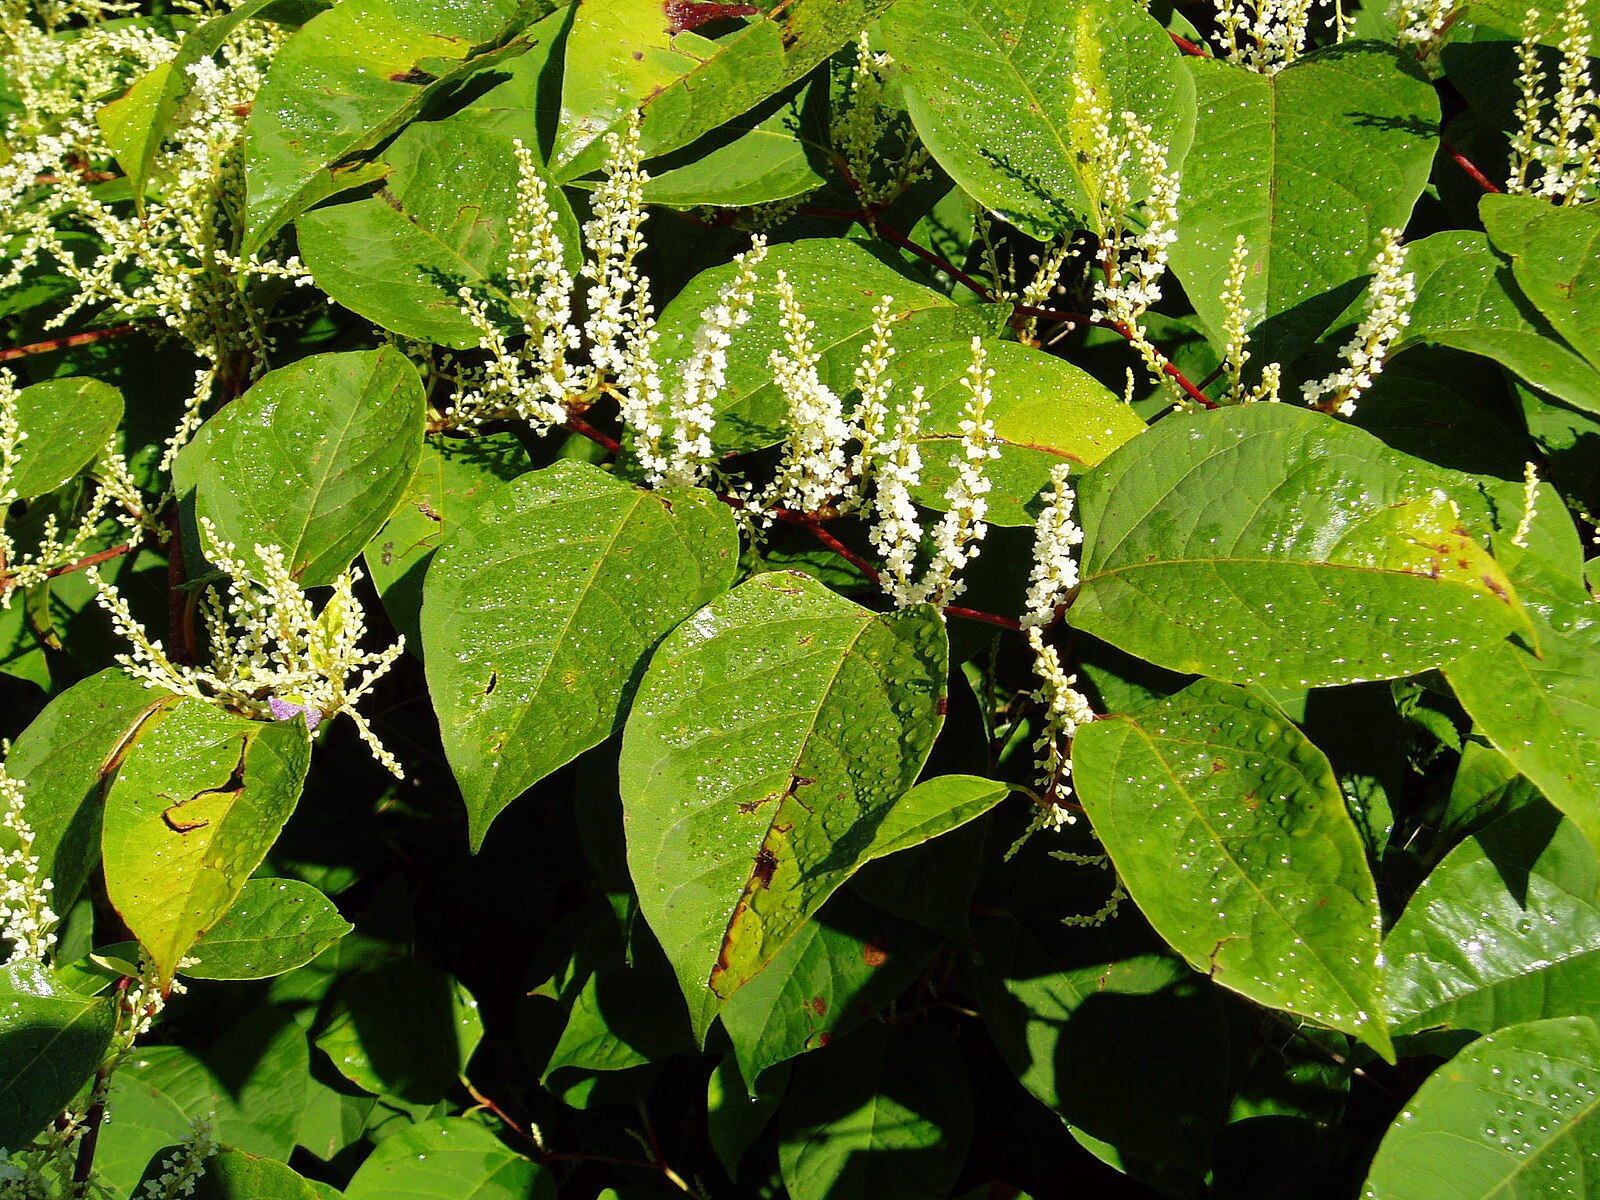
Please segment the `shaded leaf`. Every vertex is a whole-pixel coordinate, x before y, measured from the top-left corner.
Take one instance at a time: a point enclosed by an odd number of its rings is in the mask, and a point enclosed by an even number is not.
[[[42,961],[20,958],[0,967],[0,1145],[19,1148],[27,1144],[64,1108],[95,1073],[110,1042],[115,1019],[112,1001],[83,996],[61,985]]]
[[[1584,205],[1558,207],[1535,196],[1489,196],[1480,201],[1480,211],[1494,248],[1511,258],[1517,283],[1556,331],[1596,369],[1600,370],[1600,264],[1600,215]]]

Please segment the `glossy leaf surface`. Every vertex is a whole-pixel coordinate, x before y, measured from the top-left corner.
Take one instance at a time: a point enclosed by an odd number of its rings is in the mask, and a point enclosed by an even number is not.
[[[185,976],[203,979],[262,979],[281,974],[310,961],[353,928],[319,890],[299,880],[260,878],[248,881],[227,913],[205,933],[190,955],[200,961],[181,970]]]
[[[1129,893],[1159,934],[1198,971],[1258,1002],[1351,1033],[1388,1058],[1393,1054],[1384,1024],[1379,957],[1381,914],[1364,847],[1327,759],[1274,704],[1252,691],[1203,680],[1135,716],[1097,720],[1080,731],[1074,743],[1075,780],[1086,810]]]
[[[448,754],[468,807],[474,845],[480,844],[494,816],[534,782],[606,738],[621,724],[643,661],[664,634],[731,584],[739,551],[731,512],[705,491],[652,494],[583,464],[561,463],[498,488],[459,525],[427,571],[422,627],[430,683]]]
[[[1082,524],[1089,532],[1082,553],[1082,590],[1070,613],[1071,624],[1164,667],[1241,682],[1297,687],[1399,677],[1450,661],[1479,646],[1491,645],[1529,621],[1504,571],[1468,533],[1456,504],[1439,488],[1439,473],[1333,418],[1287,406],[1261,404],[1166,420],[1113,455],[1081,485]]]
[[[446,1196],[463,1200],[547,1200],[555,1195],[553,1181],[544,1168],[511,1151],[482,1125],[458,1117],[425,1121],[388,1138],[361,1166],[344,1190],[346,1200],[430,1200]]]
[[[107,999],[82,996],[60,984],[41,961],[23,958],[0,967],[0,1140],[9,1146],[23,1146],[33,1139],[93,1076],[109,1044],[115,1020],[113,1004]]]
[[[880,616],[857,606],[797,572],[759,575],[694,615],[667,638],[650,662],[625,729],[620,767],[629,867],[640,896],[640,908],[677,971],[699,1037],[722,1002],[755,976],[857,867],[898,840],[922,839],[961,822],[948,816],[970,806],[969,817],[998,801],[1002,787],[979,779],[966,784],[932,781],[928,805],[907,795],[940,728],[947,650],[942,624],[930,608]]]
[[[18,461],[6,484],[22,499],[30,499],[53,491],[94,461],[110,441],[123,416],[123,397],[115,387],[93,378],[69,377],[47,380],[19,390],[17,401],[17,421],[23,439],[18,449]]]

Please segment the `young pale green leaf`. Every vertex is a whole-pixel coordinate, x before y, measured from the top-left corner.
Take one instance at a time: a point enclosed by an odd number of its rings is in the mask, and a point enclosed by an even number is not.
[[[986,310],[958,306],[949,297],[908,279],[860,244],[842,239],[810,239],[772,246],[761,268],[748,318],[728,352],[727,385],[716,402],[716,425],[710,436],[719,453],[752,450],[782,441],[787,425],[787,404],[775,383],[770,353],[784,348],[780,307],[775,289],[777,273],[783,270],[808,318],[817,325],[811,339],[822,360],[818,369],[823,381],[842,397],[854,390],[853,375],[872,328],[874,309],[886,295],[893,298],[894,337],[897,358],[921,347],[995,331],[1004,316],[998,306]],[[736,273],[731,264],[706,270],[692,279],[666,307],[659,320],[663,377],[671,381],[693,353],[704,310],[716,305],[718,292]]]
[[[1070,611],[1071,624],[1163,667],[1240,682],[1289,687],[1321,686],[1414,674],[1499,640],[1530,622],[1504,570],[1469,535],[1456,505],[1440,487],[1456,481],[1339,420],[1289,405],[1254,404],[1168,419],[1116,452],[1079,486],[1085,530],[1081,593]]]
[[[1556,1196],[1592,1197],[1593,1169],[1600,1156],[1600,1025],[1586,1017],[1565,1017],[1516,1025],[1477,1040],[1440,1068],[1422,1086],[1386,1132],[1361,1193],[1364,1200],[1545,1200]]]
[[[972,1097],[960,1049],[945,1027],[925,1024],[894,1030],[876,1024],[796,1064],[780,1115],[779,1162],[791,1200],[879,1200],[893,1196],[946,1196],[958,1177],[972,1134]]]
[[[483,1027],[476,1000],[458,980],[419,959],[408,958],[351,975],[340,988],[327,1023],[315,1041],[341,1075],[366,1092],[411,1104],[430,1106],[438,1103],[454,1086],[483,1036]]]
[[[665,5],[659,0],[580,0],[567,38],[560,121],[550,159],[551,170],[561,179],[574,179],[597,168],[604,158],[604,134],[618,128],[630,110],[644,111],[643,146],[647,158],[683,147],[804,77],[812,68],[858,34],[889,6],[889,0],[796,0],[768,13],[756,13],[743,27],[715,41],[694,33],[694,5]]]
[[[102,846],[108,895],[124,921],[149,954],[163,983],[171,979],[183,955],[229,910],[279,834],[300,797],[309,763],[310,745],[304,721],[258,722],[228,714],[204,701],[184,698],[152,719],[126,753],[106,793]]]
[[[1495,249],[1511,258],[1517,283],[1556,331],[1600,372],[1600,216],[1588,205],[1558,207],[1534,196],[1486,195],[1480,203],[1480,213]]]
[[[1515,284],[1511,270],[1494,254],[1485,235],[1472,231],[1442,231],[1409,246],[1406,265],[1413,274],[1418,295],[1407,327],[1391,348],[1394,354],[1417,344],[1446,346],[1478,354],[1505,366],[1529,384],[1587,412],[1600,413],[1600,373],[1571,348],[1563,343]]]
[[[1574,825],[1543,804],[1526,805],[1456,847],[1424,880],[1385,942],[1391,1027],[1398,1036],[1438,1027],[1484,1033],[1535,1019],[1574,1015],[1600,1018],[1600,867],[1594,849]]]
[[[148,688],[118,668],[109,668],[77,684],[55,698],[14,743],[6,760],[6,771],[25,784],[25,817],[34,831],[33,851],[54,886],[54,903],[65,909],[77,896],[100,857],[102,789],[119,756],[144,719],[174,699],[170,694]]]
[[[1030,346],[997,340],[986,342],[987,365],[995,374],[989,384],[994,398],[987,412],[994,425],[1000,457],[985,468],[991,487],[985,519],[992,525],[1033,527],[1037,517],[1039,493],[1049,487],[1052,469],[1064,461],[1091,468],[1146,428],[1135,412],[1084,370]],[[949,507],[944,493],[957,474],[951,460],[961,458],[961,424],[971,394],[964,382],[973,361],[970,340],[918,349],[894,360],[894,375],[901,392],[922,384],[929,409],[917,441],[924,465],[923,480],[913,494],[920,503],[939,512]]]
[[[1097,135],[1089,113],[1090,98],[1079,94],[1075,77],[1081,77],[1112,121],[1130,109],[1152,128],[1153,139],[1167,147],[1169,164],[1176,169],[1190,144],[1196,120],[1194,88],[1165,29],[1140,6],[1116,0],[900,0],[883,19],[884,38],[907,83],[907,102],[918,133],[941,166],[971,195],[1021,229],[1041,239],[1079,228],[1098,230],[1098,199],[1104,187],[1091,162]]]
[[[478,847],[495,816],[532,784],[606,738],[620,725],[642,662],[665,633],[733,583],[738,559],[738,538],[732,512],[705,491],[658,493],[642,490],[589,465],[567,461],[494,488],[454,531],[427,571],[421,625],[429,683],[446,750],[468,808],[472,845]]]
[[[720,1014],[746,1087],[753,1094],[764,1070],[846,1035],[905,989],[925,966],[939,943],[935,935],[877,909],[846,890],[839,891],[779,951],[766,968],[727,1001]]]
[[[1199,972],[1257,1002],[1353,1034],[1391,1060],[1393,1052],[1385,1025],[1379,961],[1381,914],[1364,846],[1327,759],[1274,704],[1255,692],[1205,679],[1135,716],[1098,720],[1080,730],[1073,744],[1074,778],[1086,810],[1129,893],[1159,934]]]
[[[18,459],[8,484],[21,500],[31,499],[53,491],[93,462],[110,441],[123,417],[123,398],[118,388],[89,377],[71,376],[47,380],[19,390],[17,404],[17,421],[23,439],[18,449]]]
[[[464,312],[458,289],[469,286],[497,325],[519,329],[529,307],[514,300],[507,276],[517,207],[519,167],[511,140],[457,120],[410,125],[383,153],[391,172],[375,194],[347,203],[321,207],[298,218],[299,248],[319,287],[339,303],[384,328],[412,338],[462,349],[477,348],[481,334]],[[552,185],[545,189],[568,270],[576,277],[582,262],[580,232],[561,189]]]
[[[1246,236],[1248,251],[1243,300],[1251,315],[1251,354],[1259,362],[1290,362],[1308,347],[1360,290],[1360,279],[1369,269],[1385,227],[1403,228],[1428,179],[1437,145],[1438,101],[1423,72],[1391,48],[1358,42],[1310,55],[1273,74],[1253,72],[1213,58],[1184,59],[1194,81],[1199,115],[1192,148],[1183,163],[1180,232],[1171,252],[1172,266],[1204,323],[1220,335],[1226,320],[1223,302],[1237,236]]]
[[[984,780],[933,781],[922,795],[908,794],[941,726],[948,648],[941,619],[930,607],[879,616],[840,597],[805,575],[787,572],[759,575],[707,606],[669,635],[651,660],[628,718],[619,766],[629,865],[643,913],[674,967],[701,1040],[722,1002],[757,975],[832,893],[862,864],[892,848],[937,835],[997,803],[1004,787]]]
[[[20,1148],[31,1142],[93,1076],[109,1044],[115,1021],[114,1006],[110,1000],[83,996],[63,986],[41,961],[23,958],[0,967],[0,1145]]]
[[[194,489],[196,515],[212,519],[223,539],[245,547],[262,544],[281,546],[292,573],[305,587],[331,583],[363,549],[400,503],[421,457],[426,402],[417,369],[396,349],[385,347],[377,350],[313,356],[271,372],[209,421],[181,455],[177,474],[180,490]]]
[[[306,964],[353,928],[319,890],[298,880],[262,878],[249,880],[227,914],[205,933],[190,955],[199,959],[198,964],[183,967],[181,974],[198,979],[265,979]]]
[[[1210,1167],[1212,1143],[1228,1109],[1228,1030],[1218,995],[1175,958],[1154,954],[1135,955],[1108,962],[1098,956],[1065,958],[1042,945],[1013,917],[988,918],[978,929],[973,979],[984,1021],[1006,1061],[1027,1090],[1073,1127],[1129,1156],[1202,1175]]]
[[[196,1184],[192,1194],[195,1200],[320,1200],[322,1193],[310,1182],[284,1163],[268,1157],[259,1157],[237,1149],[225,1149],[206,1161],[204,1173]]]
[[[1538,626],[1538,654],[1516,639],[1505,639],[1465,656],[1444,668],[1452,689],[1485,736],[1600,848],[1600,608],[1593,602],[1552,602],[1542,597]]]
[[[554,1180],[544,1168],[509,1150],[490,1130],[478,1123],[455,1117],[433,1119],[411,1126],[383,1140],[361,1166],[344,1190],[346,1200],[474,1200],[555,1200]]]
[[[415,475],[403,500],[362,553],[366,568],[392,622],[406,636],[408,648],[420,653],[422,645],[420,621],[425,573],[435,553],[472,508],[496,493],[497,486],[531,470],[533,461],[514,433],[501,433],[468,438],[440,438],[427,440]]]
[[[494,0],[443,8],[423,0],[358,0],[337,5],[307,22],[277,53],[252,107],[247,127],[245,253],[259,251],[275,231],[322,198],[381,177],[383,171],[349,164],[393,135],[421,113],[428,102],[472,73],[527,47],[515,39],[531,19],[550,6],[513,0]]]

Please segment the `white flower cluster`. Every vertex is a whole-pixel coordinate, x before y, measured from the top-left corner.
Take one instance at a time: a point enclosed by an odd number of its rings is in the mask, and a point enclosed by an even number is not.
[[[1045,641],[1042,627],[1035,625],[1028,628],[1026,635],[1034,653],[1035,673],[1040,683],[1033,695],[1045,708],[1044,722],[1034,742],[1042,798],[1045,806],[1040,812],[1041,824],[1054,828],[1073,823],[1076,818],[1065,805],[1071,794],[1071,741],[1080,727],[1094,719],[1094,714],[1086,696],[1076,688],[1077,676],[1066,674],[1055,647]]]
[[[50,904],[52,881],[42,875],[42,864],[33,851],[35,833],[24,817],[24,784],[10,776],[0,763],[0,801],[6,808],[0,826],[5,830],[4,839],[15,843],[14,849],[0,844],[0,939],[10,943],[7,963],[27,958],[45,959],[56,944],[55,929],[58,919]]]
[[[307,285],[311,278],[298,259],[238,255],[234,249],[244,201],[243,134],[248,113],[271,61],[286,35],[274,25],[251,21],[240,26],[214,55],[190,66],[191,85],[151,172],[153,191],[140,213],[102,196],[94,184],[111,177],[112,155],[94,119],[106,96],[126,89],[127,81],[173,59],[180,43],[141,29],[93,29],[69,43],[53,73],[48,59],[27,60],[38,89],[50,93],[49,120],[7,130],[9,138],[25,147],[0,178],[0,211],[9,214],[0,231],[21,234],[0,287],[15,286],[41,260],[78,285],[76,295],[47,324],[59,328],[85,307],[103,305],[124,318],[153,318],[183,339],[213,369],[260,373],[272,344],[266,317],[251,296],[256,284],[269,278]],[[98,245],[93,260],[84,263],[74,235],[90,234]],[[191,409],[209,398],[197,390]],[[30,37],[12,30],[13,41]]]
[[[112,441],[103,449],[91,472],[95,485],[70,534],[63,535],[58,516],[52,512],[45,516],[37,549],[23,555],[4,526],[5,513],[20,496],[13,484],[26,432],[20,428],[18,412],[19,396],[14,375],[0,368],[0,611],[9,607],[17,591],[40,584],[83,556],[87,546],[108,519],[118,522],[126,535],[120,545],[134,546],[153,526],[136,483]]]
[[[574,279],[565,264],[566,249],[556,231],[555,213],[531,152],[518,140],[519,204],[513,230],[511,294],[523,312],[523,346],[514,352],[470,288],[459,289],[462,309],[480,333],[480,347],[491,355],[483,369],[465,373],[451,415],[456,424],[475,426],[492,417],[518,416],[542,433],[561,425],[607,391],[617,398],[633,452],[650,486],[687,486],[701,481],[713,452],[710,440],[715,402],[726,383],[726,353],[734,331],[746,321],[766,243],[758,236],[749,251],[735,258],[736,274],[702,315],[703,321],[672,396],[665,394],[655,350],[659,339],[648,281],[636,263],[645,246],[643,189],[649,178],[641,163],[639,113],[633,112],[621,133],[608,133],[605,177],[592,195],[592,218],[584,226],[587,317],[580,333],[573,316]],[[588,368],[575,367],[567,356],[587,346]]]
[[[1600,196],[1600,102],[1592,83],[1590,67],[1592,36],[1583,0],[1566,0],[1561,16],[1560,64],[1553,101],[1545,99],[1545,73],[1540,63],[1538,37],[1544,15],[1536,8],[1529,9],[1519,50],[1517,128],[1511,139],[1512,163],[1507,192],[1544,197],[1561,204],[1583,203]]]
[[[999,453],[995,428],[987,412],[993,400],[991,384],[994,374],[981,338],[972,338],[971,362],[962,382],[969,396],[959,425],[959,451],[948,461],[955,475],[944,492],[945,513],[930,532],[928,563],[919,576],[917,569],[925,533],[912,496],[921,479],[923,463],[917,444],[927,407],[921,386],[913,389],[909,405],[897,405],[895,431],[878,443],[862,437],[864,465],[861,478],[873,481],[871,542],[883,561],[882,587],[899,607],[928,601],[943,607],[960,595],[965,585],[957,576],[977,555],[986,532],[987,494],[991,486],[984,469]],[[881,420],[882,402],[871,416]]]
[[[1280,398],[1282,366],[1275,361],[1264,366],[1258,384],[1251,388],[1246,388],[1243,381],[1244,368],[1251,355],[1248,347],[1250,311],[1246,304],[1244,288],[1248,269],[1248,249],[1246,236],[1241,234],[1237,237],[1230,261],[1229,280],[1221,296],[1224,313],[1225,346],[1222,369],[1229,381],[1229,401],[1235,404],[1259,401],[1278,402]]]
[[[1258,73],[1273,74],[1294,61],[1304,52],[1308,27],[1314,0],[1214,0],[1217,24],[1216,43],[1220,56]]]
[[[230,577],[226,600],[215,588],[206,592],[200,603],[212,659],[206,666],[173,663],[159,640],[152,640],[132,614],[124,598],[96,573],[99,603],[134,649],[116,660],[130,673],[150,686],[206,700],[245,715],[282,720],[302,714],[311,728],[341,711],[350,717],[375,758],[397,777],[404,777],[400,763],[381,744],[356,705],[403,652],[404,638],[379,652],[364,651],[360,644],[367,633],[363,609],[352,593],[360,571],[348,569],[333,584],[332,595],[319,613],[296,581],[280,547],[256,545],[254,567],[238,555],[234,544],[222,541],[210,521],[201,519],[206,557]]]
[[[1423,61],[1431,63],[1437,60],[1442,38],[1462,7],[1458,0],[1394,0],[1388,11],[1388,17],[1396,25],[1396,40],[1400,46],[1414,48]]]
[[[1414,274],[1404,271],[1406,252],[1399,229],[1387,228],[1382,231],[1383,244],[1372,266],[1372,277],[1366,293],[1366,314],[1350,341],[1340,351],[1345,364],[1323,379],[1303,384],[1304,402],[1348,416],[1355,412],[1355,401],[1372,383],[1375,376],[1383,370],[1392,344],[1410,323],[1410,309],[1416,298]]]
[[[1081,579],[1074,551],[1084,541],[1084,533],[1072,517],[1076,494],[1070,482],[1070,466],[1063,462],[1052,469],[1050,488],[1043,494],[1044,506],[1036,524],[1032,567],[1022,624],[1026,628],[1048,625],[1054,621],[1059,606],[1067,600]]]
[[[1170,246],[1176,239],[1181,182],[1179,172],[1169,166],[1167,148],[1154,140],[1152,127],[1127,110],[1119,114],[1117,130],[1095,97],[1092,87],[1079,75],[1073,84],[1084,105],[1091,130],[1090,160],[1099,190],[1096,200],[1101,237],[1098,264],[1100,274],[1093,285],[1094,316],[1117,326],[1140,356],[1151,376],[1183,403],[1183,394],[1166,373],[1167,359],[1149,340],[1141,321],[1146,311],[1162,297],[1161,281],[1166,271]],[[1150,188],[1141,205],[1137,205],[1131,179],[1135,162]],[[1135,220],[1136,206],[1143,211]]]
[[[1514,545],[1526,550],[1537,513],[1536,507],[1537,495],[1540,483],[1536,465],[1532,461],[1525,463],[1523,510],[1511,540]]]
[[[155,1177],[146,1181],[141,1191],[140,1200],[175,1200],[193,1195],[206,1169],[206,1160],[217,1151],[217,1146],[211,1119],[207,1117],[197,1117],[192,1122],[189,1134],[162,1162]]]
[[[33,1153],[20,1153],[15,1156],[6,1149],[0,1148],[0,1200],[55,1200],[56,1193],[51,1181],[36,1167],[32,1165]]]

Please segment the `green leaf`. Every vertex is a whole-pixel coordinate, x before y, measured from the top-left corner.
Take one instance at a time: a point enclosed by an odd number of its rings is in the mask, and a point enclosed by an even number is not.
[[[1098,199],[1106,181],[1097,178],[1090,163],[1095,134],[1085,97],[1078,95],[1075,77],[1082,76],[1107,114],[1133,110],[1168,150],[1168,161],[1175,169],[1188,149],[1195,125],[1194,89],[1167,32],[1142,7],[1117,0],[901,0],[883,19],[884,42],[905,75],[908,107],[919,135],[942,167],[970,194],[1011,223],[1040,239],[1076,228],[1098,229]]]
[[[428,440],[406,496],[362,553],[367,570],[392,622],[406,636],[408,647],[421,652],[420,616],[425,573],[436,551],[473,508],[497,492],[497,486],[531,470],[532,461],[515,434],[505,433],[466,438],[437,438]]]
[[[463,312],[458,289],[469,286],[499,327],[519,326],[532,310],[512,297],[508,274],[518,202],[519,166],[510,139],[456,120],[410,125],[383,153],[391,172],[375,194],[347,203],[321,207],[298,218],[299,249],[317,284],[336,301],[382,327],[409,337],[462,349],[477,349],[482,333]],[[568,270],[576,277],[583,261],[579,228],[559,187],[545,189]]]
[[[17,422],[23,439],[18,449],[18,460],[7,485],[24,501],[54,491],[96,460],[117,429],[123,417],[123,397],[116,387],[89,377],[71,376],[47,380],[19,390],[17,401]]]
[[[1337,780],[1326,758],[1274,704],[1252,691],[1203,680],[1135,716],[1098,720],[1080,730],[1073,744],[1074,778],[1086,811],[1129,893],[1159,934],[1197,970],[1253,1000],[1352,1034],[1389,1059],[1393,1053],[1384,1024],[1379,961],[1381,914],[1361,835],[1345,808]]]
[[[934,934],[886,914],[845,890],[836,893],[778,952],[766,968],[730,998],[720,1013],[747,1088],[754,1092],[764,1070],[848,1034],[906,988],[927,963],[939,943]]]
[[[443,8],[422,0],[355,0],[337,5],[306,23],[277,53],[253,105],[247,126],[245,253],[258,252],[277,229],[326,196],[381,176],[381,169],[352,169],[351,162],[398,132],[435,98],[471,73],[527,47],[514,39],[540,7],[539,3],[498,0]]]
[[[707,1110],[708,1140],[731,1178],[739,1178],[738,1166],[748,1148],[765,1129],[779,1109],[790,1078],[790,1067],[782,1064],[764,1077],[755,1096],[749,1094],[733,1055],[729,1054],[719,1061],[708,1081]]]
[[[441,1118],[415,1125],[385,1139],[360,1167],[343,1192],[347,1200],[437,1200],[440,1196],[458,1200],[554,1200],[555,1186],[548,1171],[508,1149],[484,1126],[461,1118]]]
[[[315,1186],[284,1163],[246,1153],[236,1149],[226,1149],[206,1161],[204,1173],[198,1181],[192,1194],[196,1200],[319,1200],[322,1194]]]
[[[422,615],[423,644],[430,688],[448,755],[468,809],[473,847],[479,846],[497,813],[535,782],[606,738],[621,724],[643,660],[667,631],[732,584],[740,551],[732,511],[702,490],[653,494],[588,465],[567,461],[496,488],[454,530],[428,570]]]
[[[1362,1191],[1365,1200],[1542,1200],[1556,1196],[1591,1197],[1594,1164],[1600,1157],[1600,1097],[1594,1081],[1600,1073],[1600,1026],[1587,1017],[1566,1017],[1517,1025],[1475,1041],[1427,1079],[1385,1134]]]
[[[972,1132],[972,1101],[960,1051],[948,1030],[930,1024],[894,1030],[875,1024],[821,1053],[806,1056],[796,1065],[780,1116],[779,1167],[792,1200],[878,1200],[892,1196],[946,1196],[960,1173]]]
[[[1464,656],[1446,667],[1446,679],[1482,734],[1596,845],[1600,848],[1600,607],[1593,603],[1546,602],[1547,615],[1539,615],[1538,654],[1511,638]]]
[[[1568,1015],[1600,1018],[1600,863],[1582,832],[1545,805],[1532,803],[1484,829],[1455,848],[1423,881],[1385,942],[1391,1027],[1397,1035],[1439,1027],[1485,1033],[1530,1020]]]
[[[891,311],[896,319],[893,344],[900,356],[920,347],[994,331],[1004,315],[998,306],[988,310],[959,307],[949,297],[908,279],[857,243],[841,239],[809,239],[772,246],[762,266],[746,322],[728,352],[727,385],[716,401],[716,425],[710,436],[719,453],[752,450],[781,441],[787,427],[787,405],[775,382],[769,354],[784,347],[779,300],[775,289],[778,271],[783,270],[808,318],[817,325],[811,339],[821,359],[819,375],[841,397],[854,390],[853,373],[873,325],[873,310],[886,294],[894,299]],[[670,382],[692,354],[704,310],[715,305],[718,292],[733,276],[737,268],[727,264],[701,272],[665,308],[658,324],[663,377]]]
[[[1027,1090],[1073,1127],[1132,1156],[1202,1175],[1210,1166],[1211,1146],[1227,1110],[1228,1032],[1220,1002],[1182,963],[1165,955],[1139,954],[1108,961],[1098,955],[1052,953],[1012,917],[987,919],[978,929],[974,982],[985,1023],[1004,1057]]]
[[[52,880],[54,901],[64,909],[76,898],[100,857],[103,782],[127,739],[147,716],[173,699],[169,694],[151,689],[114,666],[78,683],[54,699],[14,743],[6,760],[6,771],[25,784],[25,816],[35,833],[33,852],[40,860],[43,874]]]
[[[20,959],[0,967],[0,1145],[21,1148],[34,1138],[71,1100],[96,1071],[108,1047],[115,1022],[114,1006],[110,1000],[82,996],[61,985],[41,961]]]
[[[436,1105],[456,1083],[484,1032],[475,999],[456,979],[420,960],[408,958],[354,974],[341,987],[326,1026],[315,1040],[341,1075],[365,1091],[411,1104]]]
[[[1413,273],[1417,296],[1408,326],[1390,350],[1395,354],[1416,343],[1447,346],[1484,356],[1499,363],[1531,385],[1587,412],[1600,413],[1600,373],[1559,338],[1516,286],[1510,269],[1494,254],[1485,235],[1470,231],[1443,231],[1410,245],[1406,266]]]
[[[1495,249],[1511,258],[1515,277],[1522,290],[1561,336],[1600,372],[1600,262],[1600,215],[1585,205],[1556,207],[1546,200],[1531,196],[1486,195],[1480,203],[1481,216]]]
[[[1178,239],[1171,249],[1172,267],[1208,328],[1220,334],[1227,322],[1223,302],[1237,236],[1245,235],[1249,250],[1243,300],[1251,315],[1251,353],[1263,362],[1291,362],[1335,319],[1360,289],[1357,279],[1369,271],[1385,227],[1404,228],[1428,180],[1437,145],[1438,101],[1423,72],[1391,48],[1361,43],[1350,43],[1305,57],[1274,74],[1253,72],[1214,58],[1183,59],[1194,80],[1198,113],[1193,145],[1183,163]]]
[[[96,1148],[95,1169],[101,1180],[115,1196],[134,1196],[146,1167],[159,1152],[180,1142],[192,1132],[192,1118],[158,1088],[137,1078],[138,1069],[136,1062],[113,1076],[107,1099],[108,1119]]]
[[[309,763],[309,738],[304,721],[258,722],[228,714],[202,700],[183,699],[149,722],[120,765],[106,795],[102,845],[108,895],[119,914],[150,955],[162,982],[170,981],[184,953],[228,912],[299,801]]]
[[[1257,404],[1169,418],[1117,451],[1080,488],[1083,527],[1082,590],[1070,611],[1070,623],[1129,652],[1173,670],[1282,687],[1320,686],[1414,674],[1496,641],[1530,621],[1502,568],[1468,535],[1456,504],[1441,488],[1457,481],[1337,420],[1288,405]]]
[[[425,411],[424,391],[415,367],[396,349],[385,347],[377,350],[313,356],[271,372],[210,420],[180,457],[177,474],[180,490],[195,489],[197,515],[213,520],[222,538],[244,547],[262,544],[282,546],[293,575],[306,587],[331,583],[363,549],[401,501],[422,453]]]
[[[1135,412],[1084,370],[1030,346],[997,340],[986,342],[987,367],[995,373],[990,385],[994,399],[987,411],[994,425],[1000,457],[984,469],[992,488],[986,519],[991,525],[1032,527],[1037,519],[1039,493],[1049,486],[1052,469],[1063,460],[1091,468],[1146,428]],[[960,457],[961,425],[970,394],[964,382],[972,362],[971,340],[928,347],[895,358],[894,372],[899,390],[922,384],[929,407],[917,440],[924,467],[923,480],[913,494],[920,504],[942,512],[948,505],[944,493],[957,474],[950,460]]]
[[[665,6],[661,0],[580,0],[568,35],[560,120],[549,162],[557,178],[574,179],[599,167],[604,156],[604,134],[618,128],[631,110],[643,110],[642,145],[647,158],[683,147],[797,81],[877,18],[891,0],[795,0],[769,13],[759,13],[734,32],[714,41],[679,26],[680,14],[692,6]]]
[[[668,636],[652,659],[628,717],[619,766],[629,865],[643,913],[675,968],[701,1040],[721,1003],[757,975],[832,893],[869,859],[955,826],[997,803],[1006,786],[969,778],[931,781],[923,795],[907,795],[942,724],[947,645],[941,619],[929,606],[883,616],[866,611],[798,572],[759,575],[710,604]]]
[[[766,104],[732,121],[720,131],[661,162],[653,163],[642,194],[647,203],[685,210],[701,206],[747,207],[800,197],[827,185],[828,149],[805,136],[806,107],[815,107],[808,86],[780,104]]]
[[[188,1120],[212,1118],[218,1139],[229,1146],[254,1153],[286,1158],[296,1144],[299,1121],[310,1084],[309,1045],[304,1031],[284,1007],[266,1007],[249,1013],[230,1027],[220,1041],[207,1046],[204,1058],[178,1045],[143,1048],[125,1067],[129,1077],[153,1088],[179,1108]]]
[[[192,953],[200,963],[182,968],[184,976],[202,979],[260,979],[274,977],[310,961],[353,928],[319,890],[296,879],[249,879],[228,913],[204,934]]]

